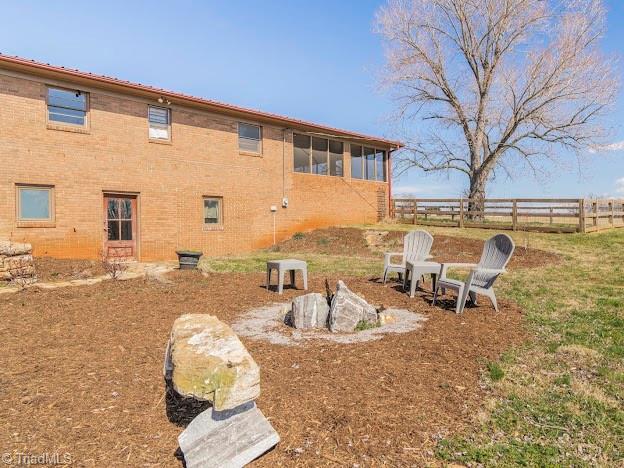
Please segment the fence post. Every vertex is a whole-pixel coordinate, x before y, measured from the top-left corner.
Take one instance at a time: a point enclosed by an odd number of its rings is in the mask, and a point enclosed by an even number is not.
[[[462,198],[460,198],[460,208],[459,223],[459,227],[462,228],[464,227],[464,199]]]
[[[513,199],[512,202],[512,230],[515,231],[517,230],[517,199]]]
[[[584,199],[579,199],[578,204],[579,202],[579,232],[584,233],[586,232],[585,213],[585,208]]]
[[[549,210],[551,216],[550,216],[549,220],[549,224],[553,224],[553,219],[552,215],[554,211],[552,207]]]
[[[609,201],[608,205],[610,210],[610,214],[609,218],[610,224],[612,227],[614,224],[614,205],[612,201]]]
[[[596,227],[598,223],[598,215],[597,217],[598,211],[598,203],[597,201],[593,201],[592,204],[592,210],[593,222],[593,226]]]
[[[413,205],[413,224],[416,225],[417,223],[417,218],[418,204],[416,200],[414,200]]]

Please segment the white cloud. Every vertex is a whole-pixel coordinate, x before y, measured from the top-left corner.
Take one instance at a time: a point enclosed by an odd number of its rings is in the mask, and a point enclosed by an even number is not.
[[[624,151],[624,141],[618,141],[620,142],[615,142],[610,144],[593,147],[589,148],[589,152],[592,153],[605,152]]]

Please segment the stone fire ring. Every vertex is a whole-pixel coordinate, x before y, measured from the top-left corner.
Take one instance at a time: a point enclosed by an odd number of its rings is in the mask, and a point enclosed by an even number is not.
[[[272,344],[290,346],[299,346],[313,341],[323,340],[346,344],[378,340],[386,334],[393,333],[407,333],[421,328],[427,317],[404,309],[386,309],[385,312],[394,316],[396,321],[365,330],[347,333],[333,333],[325,329],[293,329],[284,323],[285,317],[289,309],[290,303],[276,303],[271,305],[250,310],[245,314],[237,319],[230,327],[240,336],[244,336],[254,340],[266,341]]]

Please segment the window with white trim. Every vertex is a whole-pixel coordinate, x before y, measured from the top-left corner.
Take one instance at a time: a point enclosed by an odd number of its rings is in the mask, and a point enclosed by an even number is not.
[[[238,124],[239,150],[245,152],[257,153],[258,154],[262,153],[262,131],[261,126],[240,122]]]
[[[153,106],[149,105],[148,110],[149,134],[149,138],[153,140],[162,140],[169,141],[171,136],[170,109],[161,107]]]

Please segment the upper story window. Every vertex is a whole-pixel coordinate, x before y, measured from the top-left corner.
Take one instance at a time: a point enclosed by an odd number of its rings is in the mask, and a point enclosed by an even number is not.
[[[260,126],[246,123],[239,122],[238,129],[239,150],[241,151],[255,153],[259,154],[262,153],[262,130]]]
[[[351,178],[371,180],[382,181],[387,181],[387,152],[382,150],[351,144]]]
[[[294,171],[322,175],[343,176],[343,158],[344,146],[342,142],[318,137],[312,137],[295,133],[293,136],[294,160]]]
[[[170,109],[156,106],[148,106],[149,136],[150,139],[157,140],[170,140],[171,133],[170,116]]]
[[[54,221],[54,187],[50,186],[17,185],[17,217],[19,222],[29,222]]]
[[[88,93],[77,90],[70,90],[66,89],[49,87],[47,97],[48,121],[79,126],[86,126],[87,120],[87,111]]]

